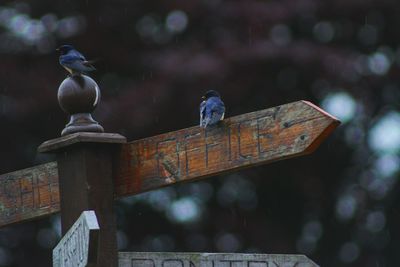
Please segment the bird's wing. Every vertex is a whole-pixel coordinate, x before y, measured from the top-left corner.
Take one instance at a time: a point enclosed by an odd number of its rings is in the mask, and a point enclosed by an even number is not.
[[[87,67],[91,69],[92,70],[96,70],[96,68],[92,65],[92,61],[83,61],[82,64]]]
[[[63,55],[59,57],[59,61],[61,65],[68,64],[72,63],[78,60],[79,62],[79,58],[76,57],[72,55],[66,54],[67,55]]]
[[[216,124],[216,123],[224,118],[225,108],[224,104],[220,98],[215,98],[213,97],[209,99],[208,100],[206,104],[206,126]]]
[[[69,56],[74,57],[77,59],[84,61],[86,61],[86,59],[79,51],[75,50],[71,50],[67,55],[71,55]]]
[[[72,71],[79,72],[87,72],[95,70],[94,66],[88,65],[83,64],[83,62],[79,60],[72,60],[70,61],[63,61],[61,64],[65,67],[71,69]]]
[[[98,61],[96,60],[87,60],[83,61],[84,66],[85,65],[89,65],[94,66],[92,65]]]
[[[221,99],[219,98],[213,97],[209,99],[208,103],[207,108],[210,112],[210,113],[214,113],[222,115],[225,111],[225,106]]]
[[[200,126],[204,126],[206,113],[206,101],[202,101],[200,105]]]

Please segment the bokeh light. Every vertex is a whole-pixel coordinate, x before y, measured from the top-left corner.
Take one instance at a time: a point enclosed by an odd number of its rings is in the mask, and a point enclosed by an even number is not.
[[[335,116],[344,123],[349,121],[355,116],[357,103],[351,95],[345,92],[336,92],[338,93],[333,93],[326,96],[322,102],[322,107],[330,113]]]
[[[236,174],[234,174],[229,176],[229,178],[225,180],[223,184],[217,193],[217,198],[220,205],[224,207],[228,207],[236,203],[244,210],[251,210],[256,208],[258,203],[257,194],[255,190],[254,186],[251,181],[243,178]]]
[[[282,24],[278,24],[273,26],[270,32],[270,37],[273,42],[277,45],[287,45],[291,42],[292,36],[290,28],[286,25]]]
[[[323,43],[327,43],[333,40],[335,32],[334,26],[329,22],[324,21],[316,24],[313,29],[314,35],[317,40]]]
[[[215,241],[217,250],[220,252],[235,252],[239,250],[240,248],[241,247],[239,238],[234,234],[232,233],[222,233],[218,235]]]
[[[192,198],[188,197],[186,197],[174,201],[168,209],[167,214],[168,218],[174,222],[183,223],[195,222],[196,221],[201,218],[201,208],[199,204]]]
[[[357,201],[356,199],[353,195],[347,194],[340,196],[337,202],[336,207],[336,214],[338,219],[344,221],[353,218],[357,209]]]
[[[340,260],[345,263],[351,263],[355,261],[359,256],[360,252],[360,248],[359,247],[356,243],[352,242],[348,242],[344,244],[343,244],[341,248],[340,247],[339,256]]]
[[[153,251],[157,252],[168,251],[173,251],[175,247],[175,243],[173,238],[170,235],[166,234],[160,234],[162,235],[154,236],[150,235],[143,241],[142,245],[142,249],[146,251]]]
[[[117,243],[118,251],[119,251],[123,250],[127,248],[129,244],[129,239],[125,232],[121,230],[118,230],[117,233]]]
[[[9,266],[12,262],[12,258],[11,254],[9,250],[3,247],[0,247],[0,266]]]
[[[385,54],[380,52],[377,52],[368,57],[368,65],[371,72],[377,75],[385,75],[389,70],[391,66],[391,63],[389,59]]]
[[[301,236],[300,237],[297,241],[296,246],[297,250],[301,253],[308,254],[312,254],[317,247],[317,243],[322,236],[323,232],[323,228],[322,224],[318,221],[317,220],[313,220],[304,224]]]
[[[400,167],[400,161],[399,156],[391,154],[385,154],[380,156],[379,156],[375,162],[375,169],[378,174],[382,177],[389,177],[394,175],[399,171]]]
[[[187,236],[186,241],[187,246],[190,251],[204,251],[208,245],[209,242],[208,241],[206,236],[200,233],[195,233]]]
[[[188,18],[185,12],[184,12],[180,10],[174,10],[169,13],[166,19],[166,27],[170,32],[174,33],[178,33],[183,32],[186,28],[188,24]]]
[[[386,218],[385,214],[381,211],[371,211],[373,212],[369,212],[366,218],[366,222],[365,225],[367,230],[374,233],[382,231],[384,229],[386,222]]]
[[[397,154],[400,150],[400,113],[396,111],[391,111],[382,116],[372,127],[368,138],[368,142],[370,146],[375,152],[380,153]]]
[[[38,244],[44,248],[50,249],[55,247],[56,244],[57,246],[58,237],[54,230],[51,228],[43,228],[41,229],[40,229],[37,235],[37,240]]]
[[[18,46],[22,46],[17,50],[23,50],[33,46],[39,53],[47,53],[54,52],[56,34],[61,38],[69,38],[77,35],[83,32],[86,27],[86,21],[85,17],[79,15],[66,17],[59,20],[56,15],[51,13],[45,14],[39,19],[32,18],[26,11],[29,10],[29,3],[21,3],[21,5],[17,5],[14,7],[8,7],[0,6],[0,27],[6,28],[10,35],[2,35],[0,39],[3,39],[3,43],[18,42]],[[15,45],[0,45],[0,51],[7,52],[17,51]],[[20,7],[24,5],[24,9]]]

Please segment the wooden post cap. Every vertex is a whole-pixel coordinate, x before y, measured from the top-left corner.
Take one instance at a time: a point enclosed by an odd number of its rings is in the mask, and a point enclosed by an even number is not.
[[[100,102],[101,95],[99,87],[93,79],[85,75],[74,75],[66,78],[60,85],[58,91],[58,101],[60,106],[70,117],[70,121],[63,130],[61,134],[62,136],[77,132],[105,132],[102,126],[92,118],[91,114]]]
[[[83,132],[79,132],[46,141],[38,147],[38,152],[43,153],[52,153],[66,148],[74,144],[83,143],[89,143],[118,144],[127,143],[126,137],[119,134],[113,133],[99,133]]]

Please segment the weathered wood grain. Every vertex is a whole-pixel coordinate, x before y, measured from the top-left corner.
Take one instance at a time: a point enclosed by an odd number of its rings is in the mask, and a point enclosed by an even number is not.
[[[279,106],[226,119],[218,126],[205,130],[197,126],[131,142],[123,145],[119,156],[116,160],[116,167],[114,171],[114,190],[115,198],[136,194],[180,182],[196,180],[224,173],[306,154],[313,152],[320,144],[339,124],[338,120],[314,105],[304,100]],[[2,175],[0,177],[0,226],[32,219],[59,211],[59,195],[57,165],[54,161],[43,165]]]
[[[102,267],[117,266],[117,242],[116,221],[114,209],[114,205],[113,170],[112,163],[118,148],[121,144],[114,142],[123,141],[120,137],[109,136],[111,142],[103,142],[93,143],[92,137],[89,141],[79,142],[61,149],[57,148],[57,159],[59,178],[61,215],[61,227],[62,233],[65,233],[73,224],[78,216],[85,210],[94,210],[100,227],[99,233],[98,252],[98,257],[96,267]],[[58,138],[59,142],[64,142],[63,138]]]
[[[95,212],[93,210],[89,210],[83,212],[59,242],[53,250],[53,267],[65,267],[74,266],[78,267],[97,266],[98,238],[100,229]]]
[[[254,254],[232,253],[201,253],[157,252],[119,252],[119,267],[201,267],[273,267],[278,267],[282,266],[289,267],[319,267],[311,260],[303,255],[277,254]]]
[[[51,162],[45,164],[5,174],[0,176],[0,226],[36,218],[58,212],[60,208],[59,203],[59,189],[57,167],[57,162]]]
[[[118,134],[112,133],[83,132],[79,132],[70,134],[63,136],[59,138],[53,139],[45,142],[38,147],[38,152],[43,152],[43,153],[56,150],[61,150],[74,144],[83,143],[83,142],[88,143],[92,143],[99,144],[97,143],[111,144],[115,144],[126,143],[126,138]]]
[[[206,130],[197,126],[131,142],[123,146],[116,172],[114,184],[116,197],[135,194],[180,182],[200,179],[227,172],[306,154],[313,152],[318,146],[339,124],[338,120],[314,105],[305,101],[296,102],[237,116],[224,120],[220,125]]]

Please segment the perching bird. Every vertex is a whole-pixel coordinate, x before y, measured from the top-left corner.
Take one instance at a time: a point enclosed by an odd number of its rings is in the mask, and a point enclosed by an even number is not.
[[[218,92],[214,90],[208,90],[202,98],[203,100],[200,105],[200,126],[205,128],[216,124],[220,121],[224,119],[225,107],[224,103],[222,101]]]
[[[95,68],[91,63],[91,61],[87,61],[85,57],[72,46],[70,45],[62,45],[61,47],[57,48],[57,51],[60,51],[61,55],[60,54],[59,61],[60,65],[64,67],[71,75],[79,74],[83,74],[95,70]]]

